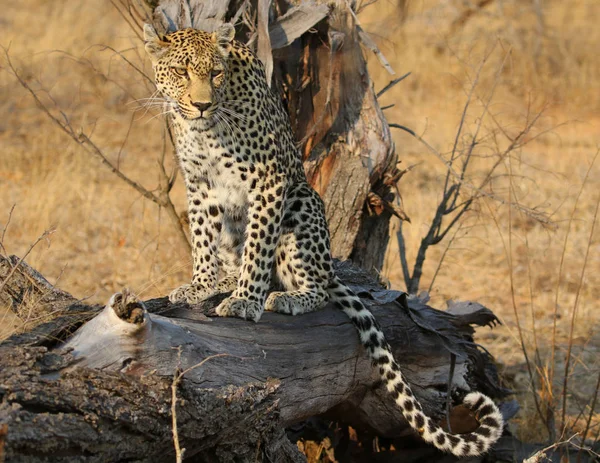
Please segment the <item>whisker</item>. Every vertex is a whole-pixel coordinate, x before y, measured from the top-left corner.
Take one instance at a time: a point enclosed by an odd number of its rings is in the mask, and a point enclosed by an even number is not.
[[[249,121],[247,117],[237,112],[225,107],[221,107],[220,109],[225,113],[231,116],[241,120],[245,122]]]
[[[234,138],[232,131],[232,128],[227,123],[223,117],[223,115],[218,113],[215,113],[216,118],[219,126],[220,131],[224,132],[229,135],[233,138]]]
[[[128,105],[133,104],[139,102],[151,100],[164,100],[165,98],[161,96],[160,95],[159,97],[160,93],[157,89],[156,91],[152,93],[149,97],[137,99],[131,101],[127,103]]]
[[[160,116],[159,115],[167,113],[172,111],[172,106],[168,102],[164,101],[160,103],[154,103],[134,110],[134,112],[139,111],[146,109],[137,120],[139,120],[146,116],[151,109],[156,108],[164,110],[152,118]]]
[[[231,115],[227,115],[227,113],[224,113],[223,116],[226,116],[228,120],[238,131],[239,132],[243,132],[243,131],[239,124],[233,119],[232,119]],[[247,120],[243,119],[242,118],[243,122],[247,122]],[[239,115],[235,114],[232,116],[237,116]]]
[[[165,111],[157,114],[146,121],[146,123],[147,123],[163,115],[167,115],[168,114],[173,113],[173,110],[170,108]]]
[[[237,137],[232,126],[228,120],[223,113],[215,113],[216,116],[218,121],[222,122],[223,126],[226,128],[226,131],[233,139],[237,139]]]
[[[140,106],[132,110],[135,112],[146,109],[140,118],[144,117],[148,112],[152,108],[160,108],[164,107],[169,104],[169,100],[164,97],[159,95],[159,91],[158,90],[153,93],[150,97],[137,99],[132,101],[127,104],[131,105],[136,103]]]

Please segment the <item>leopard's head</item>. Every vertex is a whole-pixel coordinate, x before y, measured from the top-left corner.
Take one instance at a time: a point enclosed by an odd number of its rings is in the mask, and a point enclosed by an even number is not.
[[[228,70],[227,61],[230,52],[235,31],[231,24],[225,23],[214,32],[210,33],[189,28],[160,36],[150,24],[144,26],[145,48],[152,62],[155,73],[155,81],[158,89],[170,102],[175,103],[175,108],[185,119],[209,119],[226,96]]]

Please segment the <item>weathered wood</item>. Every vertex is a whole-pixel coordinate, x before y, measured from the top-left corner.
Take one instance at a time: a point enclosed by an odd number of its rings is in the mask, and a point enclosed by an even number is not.
[[[0,306],[10,307],[13,312],[21,314],[24,322],[30,321],[33,326],[44,321],[44,317],[54,318],[53,312],[60,312],[75,302],[75,297],[54,287],[40,274],[25,263],[20,264],[20,259],[14,255],[9,258],[0,256]]]
[[[192,308],[184,304],[172,305],[164,298],[145,302],[148,310],[142,317],[137,305],[112,311],[110,307],[71,335],[72,324],[63,324],[64,331],[56,332],[56,321],[68,316],[70,311],[80,318],[81,306],[71,306],[55,321],[36,327],[37,335],[15,335],[0,345],[0,424],[9,424],[6,442],[7,455],[19,456],[62,454],[86,461],[112,461],[131,457],[133,449],[147,440],[141,460],[171,451],[169,387],[175,372],[188,369],[214,354],[225,354],[185,373],[178,396],[185,400],[178,409],[181,440],[187,456],[219,454],[223,461],[238,452],[272,458],[276,461],[294,461],[298,456],[280,429],[314,415],[323,414],[386,437],[407,434],[408,426],[384,390],[378,387],[377,375],[359,344],[356,331],[344,314],[330,307],[314,313],[296,317],[268,313],[256,324],[236,319],[213,317],[219,297]],[[459,316],[435,310],[415,300],[407,300],[403,293],[384,289],[364,271],[340,264],[338,273],[361,297],[380,322],[398,360],[428,413],[440,419],[444,413],[451,351],[457,355],[452,384],[453,395],[475,388],[497,397],[503,395],[487,357],[472,343],[473,324],[486,325],[497,320],[485,307]],[[53,337],[43,336],[47,328]]]
[[[279,17],[269,25],[269,32],[272,50],[274,50],[288,46],[327,16],[330,8],[325,4],[319,4],[309,0],[289,9],[286,13]]]
[[[0,307],[9,309],[20,318],[23,323],[23,333],[12,337],[14,342],[26,345],[41,345],[48,340],[55,340],[56,336],[68,334],[78,328],[81,324],[90,319],[100,310],[100,306],[92,306],[81,304],[71,295],[53,286],[40,274],[32,268],[15,256],[5,257],[0,254],[0,283],[2,287],[0,291]]]
[[[302,141],[306,172],[310,182],[323,198],[331,234],[332,253],[341,259],[351,259],[356,264],[370,271],[381,270],[388,242],[390,213],[370,215],[368,207],[369,192],[381,187],[385,178],[395,174],[398,160],[388,125],[378,103],[359,41],[359,30],[354,16],[348,7],[354,2],[329,2],[331,8],[328,20],[317,25],[313,34],[306,34],[276,57],[275,63],[286,98],[292,123],[298,140]],[[386,185],[385,192],[377,191],[380,197],[389,202],[390,188]]]
[[[72,363],[72,355],[63,353],[52,353],[41,347],[0,347],[1,368],[0,373],[0,422],[8,427],[5,445],[6,461],[39,461],[43,459],[68,461],[105,462],[129,460],[142,461],[172,461],[170,400],[171,402],[171,379],[150,374],[136,379],[116,372],[108,372],[79,367],[70,371],[61,371]],[[181,403],[178,413],[178,430],[188,458],[197,455],[208,461],[216,461],[215,456],[219,455],[219,439],[227,439],[222,451],[226,455],[228,446],[236,446],[232,454],[238,454],[244,461],[253,459],[258,449],[267,453],[271,439],[275,443],[279,434],[276,402],[273,393],[277,388],[277,382],[211,389],[199,389],[185,382],[177,393]],[[291,459],[278,460],[274,461],[295,461]]]

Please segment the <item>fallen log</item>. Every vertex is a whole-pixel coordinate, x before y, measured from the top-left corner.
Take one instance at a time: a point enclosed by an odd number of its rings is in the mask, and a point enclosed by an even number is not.
[[[382,436],[405,436],[412,442],[416,437],[379,383],[378,377],[359,343],[355,329],[344,314],[332,308],[297,317],[266,313],[258,324],[213,316],[219,297],[195,306],[169,303],[166,297],[147,301],[143,305],[125,291],[114,296],[105,308],[81,304],[68,294],[55,289],[23,262],[12,281],[7,281],[0,296],[18,316],[31,311],[23,296],[44,287],[43,296],[38,298],[37,313],[53,314],[54,318],[24,333],[16,334],[0,344],[0,423],[8,426],[4,445],[7,458],[33,461],[50,457],[81,461],[151,460],[175,455],[171,404],[176,396],[176,427],[184,456],[205,461],[302,461],[302,456],[282,429],[318,414]],[[474,326],[493,325],[497,320],[491,311],[478,305],[457,314],[438,311],[398,291],[386,290],[364,270],[338,263],[338,274],[362,299],[379,320],[398,361],[428,414],[439,419],[444,418],[447,401],[478,389],[493,397],[502,397],[507,392],[499,386],[491,358],[473,342]],[[460,415],[458,406],[449,416],[454,429],[464,432],[477,425],[473,417]],[[19,259],[0,259],[0,275],[6,276]],[[182,377],[173,389],[174,374]]]

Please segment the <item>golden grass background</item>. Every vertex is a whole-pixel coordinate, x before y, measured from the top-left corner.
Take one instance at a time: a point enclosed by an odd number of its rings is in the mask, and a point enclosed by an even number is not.
[[[503,167],[493,185],[495,195],[546,211],[556,227],[546,227],[494,200],[484,198],[466,218],[443,263],[430,292],[433,306],[443,308],[447,299],[474,299],[495,311],[505,325],[497,330],[480,329],[477,338],[497,359],[524,408],[513,425],[524,439],[540,440],[545,437],[533,408],[517,327],[516,310],[528,348],[537,340],[544,366],[552,344],[557,346],[557,372],[563,365],[571,315],[577,298],[577,314],[573,339],[575,347],[568,416],[573,419],[588,405],[599,369],[600,233],[590,234],[600,189],[600,164],[592,167],[578,203],[575,199],[600,144],[600,28],[600,4],[595,0],[495,1],[452,33],[452,23],[464,13],[468,1],[410,0],[402,13],[394,0],[381,0],[361,11],[359,18],[399,75],[409,71],[413,74],[381,97],[381,105],[396,105],[384,112],[389,121],[412,128],[443,154],[450,153],[472,81],[486,55],[473,101],[466,116],[462,142],[472,134],[482,114],[482,101],[494,90],[489,109],[496,122],[487,115],[482,124],[482,143],[471,176],[477,180],[489,167],[494,149],[507,145],[505,136],[516,136],[527,118],[546,108],[524,146]],[[0,57],[0,192],[0,223],[5,229],[11,207],[15,206],[3,243],[9,253],[22,255],[43,231],[54,226],[55,232],[31,252],[26,261],[58,286],[80,298],[99,303],[126,285],[145,298],[162,295],[188,279],[190,258],[180,244],[166,215],[122,182],[57,128],[36,106],[8,69],[5,57]],[[112,49],[151,74],[139,39],[107,1],[28,0],[4,6],[0,43],[8,49],[16,69],[50,106],[61,109],[75,128],[86,132],[124,172],[150,189],[157,187],[156,162],[162,147],[162,120],[153,113],[145,113],[134,100],[150,96],[153,88]],[[416,165],[398,184],[411,222],[403,226],[411,262],[440,198],[445,166],[411,135],[397,130],[393,133],[402,167]],[[383,274],[395,288],[404,288],[395,239],[396,223],[392,223],[390,247]],[[429,251],[421,286],[427,290],[447,243],[442,243]],[[6,310],[0,312],[0,338],[22,327],[22,322]],[[371,55],[368,60],[377,91],[392,78]],[[178,180],[173,197],[179,212],[185,209],[184,188]],[[556,299],[558,303],[558,338],[551,340]],[[583,281],[581,275],[586,249],[589,255]],[[560,389],[544,395],[551,402]],[[122,144],[133,119],[128,141]]]

